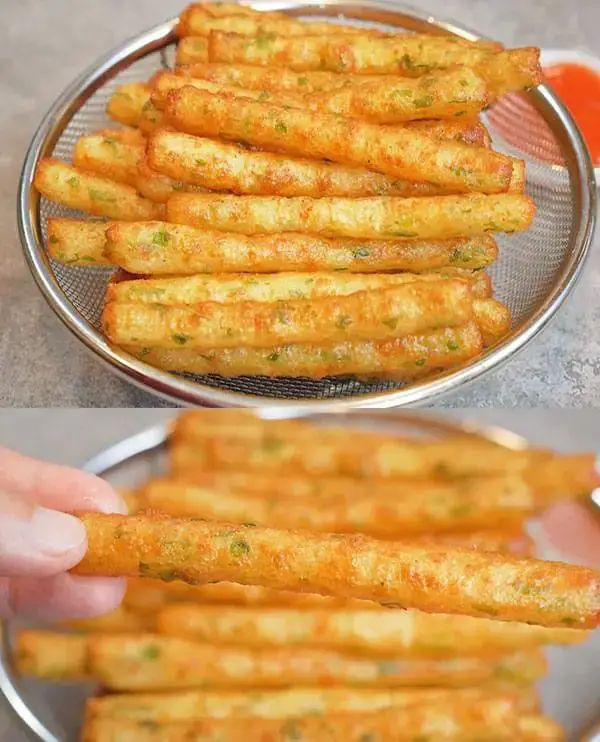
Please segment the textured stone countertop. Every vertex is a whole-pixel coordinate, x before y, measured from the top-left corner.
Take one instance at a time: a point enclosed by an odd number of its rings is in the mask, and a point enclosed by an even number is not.
[[[9,446],[26,454],[70,465],[80,465],[90,456],[145,427],[167,420],[173,413],[169,410],[8,410],[0,414],[0,446]],[[586,644],[564,648],[553,648],[549,651],[550,669],[541,686],[545,710],[566,726],[569,740],[580,739],[576,735],[600,715],[600,701],[594,681],[600,661],[600,630]],[[502,426],[522,435],[536,445],[552,447],[565,452],[598,449],[600,438],[600,412],[592,410],[468,410],[445,412],[469,421]],[[55,720],[73,718],[77,708],[77,699],[63,691],[50,696],[46,687],[43,697],[38,697],[38,710],[50,703]],[[8,714],[0,696],[0,742],[26,742],[27,738]],[[68,738],[60,742],[72,742]]]
[[[144,28],[177,13],[184,3],[180,0],[106,0],[96,3],[70,0],[4,2],[0,89],[3,101],[0,110],[0,222],[3,238],[0,244],[0,312],[3,320],[0,336],[0,406],[154,406],[162,403],[111,374],[90,355],[51,312],[35,286],[22,258],[15,222],[15,194],[20,168],[26,147],[42,115],[65,86],[102,53]],[[600,403],[600,251],[598,237],[579,287],[552,324],[512,362],[445,400],[444,404],[454,406],[533,406],[540,405],[587,406]],[[599,52],[597,30],[600,26],[600,3],[595,0],[566,3],[561,0],[540,0],[534,3],[510,0],[501,3],[488,0],[412,0],[412,4],[439,16],[456,19],[509,45],[536,45]]]

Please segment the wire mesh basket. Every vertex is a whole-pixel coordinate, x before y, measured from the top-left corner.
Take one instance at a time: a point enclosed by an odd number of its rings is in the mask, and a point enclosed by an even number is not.
[[[111,125],[104,108],[112,92],[122,83],[148,79],[158,68],[173,66],[175,19],[155,27],[120,46],[86,72],[63,93],[41,123],[26,156],[19,192],[19,224],[23,246],[32,272],[46,299],[65,324],[110,367],[133,383],[177,403],[225,406],[296,404],[319,409],[340,406],[388,407],[431,402],[436,398],[458,388],[510,358],[546,325],[572,288],[582,268],[592,238],[596,205],[593,167],[579,131],[565,108],[545,85],[527,93],[507,95],[484,115],[495,149],[527,160],[527,191],[535,200],[538,214],[528,232],[498,237],[501,257],[491,270],[496,296],[510,307],[515,321],[509,335],[478,358],[439,375],[408,385],[388,381],[368,382],[336,377],[328,379],[198,376],[160,371],[109,345],[100,331],[100,317],[110,269],[64,265],[48,258],[45,245],[47,217],[81,215],[38,196],[31,185],[37,162],[43,156],[70,159],[75,141],[81,134]],[[389,2],[339,2],[319,4],[292,2],[258,2],[251,5],[258,10],[279,9],[299,17],[324,17],[333,21],[440,34],[449,32],[471,40],[478,38],[473,32]]]

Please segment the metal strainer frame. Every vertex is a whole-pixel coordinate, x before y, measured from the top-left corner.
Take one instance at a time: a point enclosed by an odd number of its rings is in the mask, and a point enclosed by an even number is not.
[[[323,415],[306,413],[297,405],[285,410],[266,408],[256,411],[259,417],[267,419],[285,419],[299,417],[334,425],[367,426],[371,429],[391,434],[439,437],[456,434],[475,436],[515,450],[525,449],[529,445],[524,437],[498,426],[474,423],[468,420],[459,421],[422,413],[398,411],[385,414],[370,411],[344,412]],[[82,467],[85,471],[101,476],[118,474],[120,469],[135,460],[147,462],[149,471],[156,475],[161,456],[164,451],[171,423],[165,422],[145,429],[105,448],[89,459]],[[37,709],[32,707],[13,670],[13,659],[11,649],[12,621],[0,620],[0,704],[3,696],[9,710],[13,712],[33,738],[42,742],[67,742]],[[51,716],[56,707],[48,702],[47,716]],[[135,482],[128,482],[131,487]]]
[[[474,360],[432,378],[401,388],[380,384],[375,390],[359,383],[342,388],[342,384],[322,385],[318,396],[299,398],[292,396],[284,398],[239,391],[240,381],[231,382],[232,390],[210,384],[210,377],[199,377],[202,381],[156,369],[110,345],[99,331],[81,315],[65,294],[52,270],[43,242],[40,218],[40,197],[32,186],[33,176],[39,159],[50,155],[61,134],[74,114],[98,88],[132,62],[173,43],[176,18],[158,25],[124,43],[103,57],[77,79],[62,93],[41,122],[26,155],[18,191],[18,219],[20,235],[27,262],[42,293],[56,314],[78,338],[118,375],[142,388],[177,404],[220,406],[292,406],[310,409],[367,407],[380,408],[432,403],[435,399],[454,391],[510,359],[547,325],[574,286],[582,270],[592,239],[596,213],[596,198],[593,166],[581,134],[567,110],[550,89],[542,85],[526,94],[528,100],[549,125],[560,144],[569,166],[575,214],[569,237],[569,249],[549,291],[534,311],[499,343]],[[479,38],[476,34],[454,23],[439,20],[417,10],[385,0],[327,0],[319,5],[306,1],[268,1],[247,3],[257,10],[282,10],[293,15],[337,16],[434,33],[451,33],[470,40]],[[302,380],[290,380],[289,385],[298,389]]]

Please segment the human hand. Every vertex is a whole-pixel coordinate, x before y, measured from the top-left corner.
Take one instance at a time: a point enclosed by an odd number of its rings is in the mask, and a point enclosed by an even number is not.
[[[86,552],[87,542],[85,529],[81,521],[67,512],[86,511],[126,513],[125,504],[109,484],[98,478],[81,471],[36,460],[0,447],[0,617],[28,616],[46,620],[88,617],[108,612],[119,604],[124,594],[125,582],[122,578],[87,577],[72,575],[67,571],[79,562]]]

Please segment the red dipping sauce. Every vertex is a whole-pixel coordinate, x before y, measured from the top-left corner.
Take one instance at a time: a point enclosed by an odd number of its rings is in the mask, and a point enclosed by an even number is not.
[[[562,99],[581,130],[591,155],[594,165],[600,165],[600,74],[586,66],[574,63],[561,63],[544,68],[544,72],[547,82]]]

